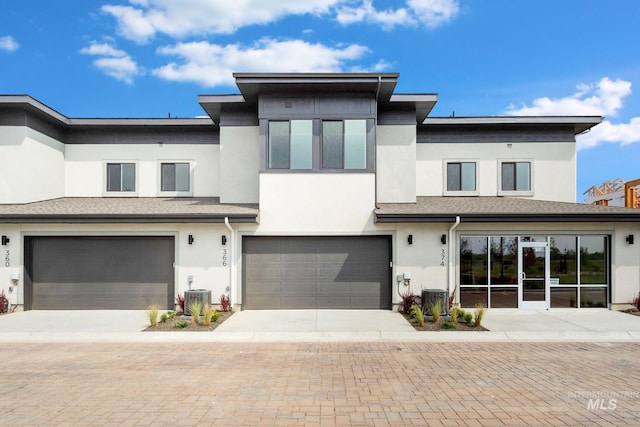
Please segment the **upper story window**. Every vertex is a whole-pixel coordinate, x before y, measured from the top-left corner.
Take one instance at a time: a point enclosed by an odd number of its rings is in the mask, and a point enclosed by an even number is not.
[[[501,191],[531,191],[531,162],[515,162],[509,161],[501,163]]]
[[[136,192],[136,187],[135,180],[136,176],[135,171],[135,163],[106,163],[106,192]]]
[[[166,192],[191,192],[190,179],[190,164],[187,162],[174,162],[172,163],[161,163],[161,172],[160,183],[161,191]]]
[[[322,168],[327,169],[366,169],[367,133],[366,120],[346,120],[342,121],[322,121]]]
[[[313,169],[312,156],[313,124],[312,120],[293,120],[289,121],[273,121],[269,122],[268,152],[268,168],[273,169]]]
[[[450,162],[452,161],[446,163],[446,192],[477,192],[476,175],[477,173],[476,162]]]

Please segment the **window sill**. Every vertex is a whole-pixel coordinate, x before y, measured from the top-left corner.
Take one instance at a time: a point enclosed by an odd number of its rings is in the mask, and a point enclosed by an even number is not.
[[[505,191],[499,190],[497,194],[499,195],[497,196],[514,197],[531,197],[535,196],[533,191]]]
[[[443,193],[443,196],[465,197],[475,196],[479,196],[480,195],[479,191],[446,191],[446,189]]]

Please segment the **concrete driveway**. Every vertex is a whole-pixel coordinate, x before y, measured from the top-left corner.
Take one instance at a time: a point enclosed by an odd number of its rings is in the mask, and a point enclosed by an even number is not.
[[[0,342],[506,342],[513,341],[530,342],[534,341],[559,342],[567,341],[618,342],[640,342],[640,317],[603,309],[537,311],[519,310],[487,310],[483,323],[489,332],[458,332],[454,331],[416,332],[399,313],[387,310],[266,310],[237,312],[211,333],[201,332],[164,332],[142,333],[147,324],[145,311],[107,310],[53,311],[29,311],[0,316]]]

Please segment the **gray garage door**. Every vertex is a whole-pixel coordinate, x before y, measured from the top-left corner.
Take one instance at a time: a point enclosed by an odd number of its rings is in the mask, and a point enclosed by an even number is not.
[[[391,304],[390,238],[386,236],[361,237],[243,237],[244,304],[247,309],[291,309],[310,308],[333,309],[389,309]]]
[[[158,304],[165,308],[173,307],[174,285],[174,237],[130,237],[26,237],[25,265],[27,276],[25,283],[25,301],[28,309],[145,309],[151,304]]]

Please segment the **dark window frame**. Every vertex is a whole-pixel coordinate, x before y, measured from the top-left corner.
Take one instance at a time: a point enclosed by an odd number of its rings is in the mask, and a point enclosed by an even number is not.
[[[500,187],[502,192],[532,192],[532,162],[528,161],[502,161],[500,166],[501,180]],[[528,188],[524,189],[518,189],[518,182],[519,184],[518,175],[518,165],[524,165],[528,165],[528,178],[527,180]],[[513,168],[512,174],[513,180],[512,185],[507,186],[510,188],[505,188],[505,166],[512,166]]]
[[[105,167],[106,169],[106,191],[110,193],[136,193],[136,162],[107,162]],[[131,176],[133,180],[131,190],[127,184],[126,186],[125,180],[128,176]],[[125,171],[125,166],[128,170],[129,167],[133,168],[129,172]]]
[[[459,161],[446,161],[445,189],[447,193],[474,193],[478,191],[478,170],[478,166],[476,161],[470,161],[463,160]],[[474,168],[473,179],[473,189],[462,189],[465,187],[463,179],[464,176],[463,171],[463,164],[472,164]],[[451,176],[450,166],[457,166],[459,167],[454,188],[450,188],[450,174]]]
[[[190,162],[174,161],[176,162],[160,162],[160,190],[164,192],[187,193],[191,191],[192,184],[191,183],[191,166]],[[187,169],[186,175],[187,189],[178,189],[178,175],[179,171],[178,165],[186,165]],[[173,168],[172,181],[168,180],[171,166]]]

